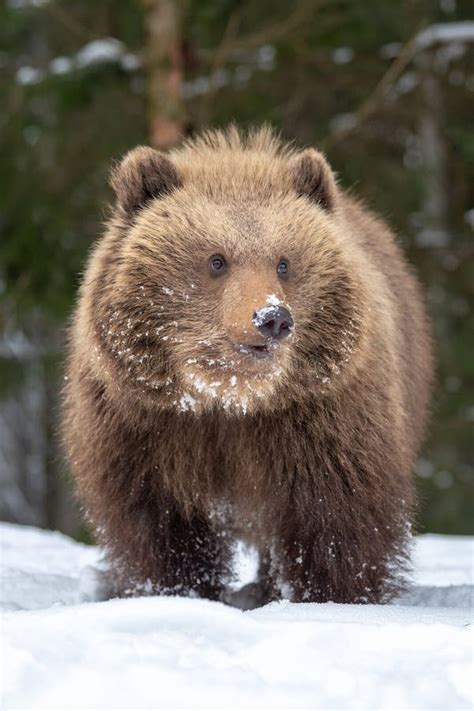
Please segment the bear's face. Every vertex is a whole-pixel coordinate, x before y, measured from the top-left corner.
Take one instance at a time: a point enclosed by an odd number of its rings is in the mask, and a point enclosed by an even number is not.
[[[276,398],[288,399],[295,390],[325,390],[345,369],[358,345],[360,334],[360,297],[335,218],[337,190],[330,170],[321,155],[311,150],[289,158],[275,169],[283,176],[278,186],[270,174],[266,184],[242,159],[236,159],[233,175],[224,164],[218,191],[210,189],[202,165],[167,158],[150,149],[140,148],[128,155],[111,180],[117,192],[123,233],[107,294],[98,311],[98,331],[103,349],[118,368],[117,377],[166,407],[198,411],[204,408],[220,408],[241,413],[274,406]]]

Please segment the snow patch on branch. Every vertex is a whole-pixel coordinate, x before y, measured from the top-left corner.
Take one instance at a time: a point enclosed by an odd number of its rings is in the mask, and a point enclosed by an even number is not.
[[[435,24],[421,30],[414,40],[417,50],[423,50],[428,48],[435,44],[443,44],[448,45],[444,51],[450,52],[450,58],[454,59],[463,55],[462,43],[474,41],[474,21],[462,21],[460,22],[448,22]],[[394,41],[386,44],[381,47],[379,51],[380,56],[384,59],[395,59],[400,53],[403,47],[402,43]]]
[[[7,4],[10,9],[17,10],[22,10],[27,9],[32,7],[35,8],[39,8],[49,3],[51,0],[8,0]]]
[[[91,41],[78,51],[73,61],[76,67],[83,68],[93,65],[103,63],[120,62],[127,53],[125,45],[120,41],[114,38],[107,38]]]
[[[416,37],[415,41],[419,49],[425,49],[437,43],[461,43],[474,41],[474,21],[460,21],[462,22],[442,23],[434,24],[422,30]]]
[[[29,66],[20,67],[15,75],[17,83],[23,85],[31,85],[41,82],[50,75],[66,75],[72,72],[100,65],[111,64],[118,64],[124,71],[129,72],[137,70],[142,64],[141,57],[129,51],[124,43],[115,38],[107,37],[87,42],[76,54],[69,56],[58,56],[49,62],[47,69]]]

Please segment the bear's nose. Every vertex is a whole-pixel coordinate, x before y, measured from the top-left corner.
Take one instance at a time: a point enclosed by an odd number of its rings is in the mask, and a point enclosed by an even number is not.
[[[252,321],[265,338],[279,341],[288,336],[294,324],[291,314],[286,308],[279,306],[265,306],[254,312]]]

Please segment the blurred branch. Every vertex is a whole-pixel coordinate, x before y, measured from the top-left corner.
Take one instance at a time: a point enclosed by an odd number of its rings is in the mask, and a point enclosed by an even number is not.
[[[240,12],[236,11],[230,15],[223,34],[222,39],[215,52],[211,62],[209,74],[210,78],[209,83],[209,88],[202,101],[198,110],[199,122],[201,125],[208,122],[208,116],[212,101],[218,89],[218,85],[217,78],[219,69],[224,65],[229,54],[229,46],[232,42],[238,29],[240,18]]]
[[[62,7],[56,3],[50,2],[40,6],[56,20],[74,35],[81,40],[87,40],[91,38],[91,33],[87,28],[72,17],[70,13],[65,12]]]
[[[332,147],[346,138],[360,127],[379,107],[383,102],[387,95],[390,89],[399,78],[403,72],[410,63],[418,50],[417,39],[417,34],[403,47],[399,54],[379,81],[371,95],[362,103],[358,109],[352,116],[353,121],[350,126],[345,126],[335,130],[333,134],[323,142],[322,147],[326,150]]]
[[[345,139],[360,128],[362,124],[380,108],[391,89],[414,59],[417,54],[435,44],[445,42],[449,43],[474,41],[474,22],[460,22],[441,25],[433,25],[418,32],[403,46],[399,54],[379,81],[372,93],[351,116],[351,123],[347,125],[334,130],[333,134],[322,142],[322,147],[327,150]]]
[[[235,59],[244,52],[288,38],[305,23],[308,23],[311,16],[322,4],[321,0],[303,0],[285,19],[268,25],[256,32],[235,38],[243,12],[242,6],[229,16],[221,41],[211,56],[209,71],[209,83],[197,113],[201,125],[208,122],[213,99],[221,85],[219,80],[220,70],[231,58]]]
[[[224,58],[238,51],[251,49],[261,45],[279,41],[289,36],[305,22],[307,22],[313,12],[322,5],[321,0],[304,0],[297,5],[295,10],[283,20],[271,24],[258,31],[239,38],[227,44],[225,53],[222,54]]]

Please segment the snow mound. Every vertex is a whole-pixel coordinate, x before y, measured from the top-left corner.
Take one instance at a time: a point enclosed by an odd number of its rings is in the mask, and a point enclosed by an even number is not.
[[[26,610],[46,608],[56,605],[72,605],[81,601],[80,579],[86,566],[98,565],[99,555],[96,548],[80,544],[57,532],[47,531],[25,526],[0,523],[0,610]]]
[[[83,600],[99,597],[100,564],[97,549],[78,544],[59,534],[6,524],[0,525],[2,634],[2,709],[108,709],[439,709],[472,709],[472,635],[470,630],[473,585],[472,572],[473,539],[465,537],[423,536],[416,539],[414,587],[395,604],[390,606],[274,603],[248,612],[205,600],[164,597],[155,597],[87,603]],[[241,554],[242,583],[254,563]]]

